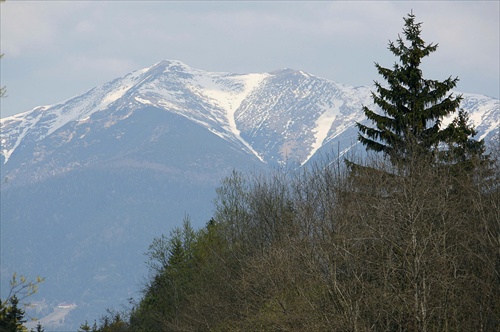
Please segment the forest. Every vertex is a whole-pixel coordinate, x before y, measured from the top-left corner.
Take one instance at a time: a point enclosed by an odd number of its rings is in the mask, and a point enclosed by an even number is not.
[[[154,240],[148,251],[151,278],[139,303],[128,313],[111,312],[101,320],[97,331],[432,331],[493,331],[499,328],[499,201],[498,175],[477,169],[473,175],[462,170],[415,165],[410,176],[400,176],[382,160],[372,160],[365,169],[350,170],[334,161],[327,160],[297,174],[281,170],[267,176],[233,173],[218,188],[214,216],[203,229],[193,230],[187,217],[179,228]]]
[[[93,329],[85,322],[80,330],[111,331],[498,331],[500,323],[500,199],[498,146],[490,148],[488,155],[483,142],[474,139],[475,131],[469,124],[467,114],[460,110],[461,97],[449,92],[457,85],[458,78],[449,78],[443,81],[425,79],[420,68],[421,60],[437,50],[437,44],[425,44],[421,37],[421,26],[411,12],[406,18],[402,36],[389,44],[389,49],[399,60],[391,70],[376,63],[376,68],[387,84],[376,83],[373,99],[379,110],[362,109],[374,127],[358,123],[359,140],[367,149],[369,157],[359,160],[355,157],[325,156],[324,160],[298,170],[279,169],[271,174],[243,174],[235,171],[223,181],[217,190],[213,217],[203,229],[194,230],[187,216],[182,226],[154,240],[147,253],[151,277],[140,300],[128,313],[108,312]],[[442,129],[442,118],[455,114],[454,121]]]

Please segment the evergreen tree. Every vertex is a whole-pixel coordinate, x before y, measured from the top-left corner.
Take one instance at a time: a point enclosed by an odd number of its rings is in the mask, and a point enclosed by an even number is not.
[[[38,322],[36,328],[36,332],[43,332],[45,331],[43,327],[40,322]]]
[[[10,305],[2,305],[0,316],[0,331],[9,331],[13,332],[20,331],[24,331],[23,323],[27,322],[24,318],[25,311],[18,307],[19,302],[15,294],[9,299]]]
[[[421,37],[421,23],[415,23],[415,14],[411,13],[405,19],[405,25],[403,31],[407,44],[400,36],[395,43],[390,41],[388,49],[400,60],[392,69],[382,67],[377,62],[375,65],[379,73],[388,83],[387,87],[375,81],[376,93],[372,92],[374,103],[384,112],[383,116],[365,106],[363,110],[367,118],[374,123],[376,127],[371,127],[358,123],[359,135],[359,140],[369,150],[381,152],[390,157],[392,163],[396,165],[428,157],[432,160],[433,153],[440,143],[450,143],[463,139],[457,130],[440,129],[442,119],[458,110],[462,97],[453,95],[450,91],[456,86],[458,79],[450,77],[443,81],[425,79],[420,67],[422,60],[438,49],[438,44],[426,44]],[[459,123],[464,129],[461,133],[472,134],[465,123]]]
[[[446,139],[447,149],[440,153],[442,161],[448,164],[455,165],[468,172],[472,171],[473,168],[478,165],[489,165],[490,163],[489,156],[485,154],[486,149],[483,140],[478,141],[472,138],[477,133],[473,126],[468,123],[469,118],[467,112],[460,110],[457,117],[454,120],[444,131]]]
[[[78,332],[90,332],[91,330],[90,326],[89,326],[87,321],[85,321],[85,323],[80,325]]]
[[[14,273],[10,282],[10,289],[5,300],[0,300],[0,331],[27,331],[27,328],[22,325],[27,321],[24,318],[25,313],[24,309],[18,307],[20,301],[21,301],[37,292],[39,284],[44,281],[44,278],[37,277],[36,282],[29,281],[22,275],[18,278],[17,274]],[[27,304],[22,304],[25,309]]]

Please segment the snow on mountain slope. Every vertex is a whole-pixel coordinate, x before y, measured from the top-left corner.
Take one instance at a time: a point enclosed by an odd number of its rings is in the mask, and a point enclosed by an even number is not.
[[[22,140],[28,137],[37,141],[42,140],[70,122],[84,123],[95,113],[108,109],[116,102],[122,104],[121,108],[128,107],[133,111],[138,104],[155,106],[184,116],[206,127],[220,137],[240,141],[249,151],[254,153],[253,149],[240,138],[234,120],[234,113],[243,99],[265,78],[266,74],[235,75],[223,73],[211,73],[191,68],[177,61],[163,61],[148,68],[136,71],[116,80],[90,90],[80,95],[55,105],[39,107],[27,112],[10,117],[1,120],[2,131],[1,135],[3,163],[7,163],[10,157]],[[105,125],[110,126],[125,117],[111,119]]]
[[[492,139],[494,135],[499,135],[500,117],[500,104],[498,99],[493,99],[489,97],[480,95],[463,93],[462,95],[464,99],[461,104],[462,108],[468,111],[471,123],[474,125],[478,133],[476,139],[480,140],[481,139],[487,140]],[[500,140],[500,137],[496,138]]]
[[[248,141],[265,159],[280,163],[287,161],[293,161],[303,165],[328,141],[329,133],[337,128],[332,127],[335,122],[339,126],[353,126],[356,120],[361,117],[361,101],[364,96],[360,96],[353,93],[353,88],[313,76],[303,72],[289,69],[285,69],[272,73],[254,92],[249,98],[245,99],[240,108],[236,113],[236,121],[244,139]]]
[[[240,133],[235,123],[234,114],[244,99],[266,78],[269,74],[251,74],[241,75],[225,73],[215,73],[194,69],[176,61],[165,61],[156,65],[165,66],[163,73],[154,80],[143,85],[137,90],[140,97],[136,95],[135,100],[141,103],[167,109],[192,120],[204,126],[215,134],[225,139],[240,141],[251,153],[260,158],[250,145],[240,137]]]
[[[322,147],[340,140],[347,142],[345,135],[351,135],[356,122],[366,121],[361,109],[363,105],[373,107],[369,87],[352,87],[340,84],[299,71],[288,69],[279,70],[271,73],[241,74],[210,72],[192,68],[178,61],[165,60],[145,69],[138,70],[55,105],[38,107],[30,111],[0,120],[1,132],[1,163],[7,163],[18,148],[24,146],[23,142],[40,142],[70,124],[72,129],[65,131],[66,142],[75,139],[78,126],[86,126],[87,130],[95,130],[97,125],[108,129],[145,107],[153,107],[182,116],[202,126],[214,134],[255,156],[265,163],[282,163],[291,160],[303,165]],[[491,139],[498,130],[499,101],[485,96],[463,94],[462,108],[469,112],[472,123],[476,126],[481,138]],[[93,126],[88,125],[97,114],[101,114]]]
[[[2,148],[0,152],[4,159],[4,163],[7,163],[11,155],[18,146],[28,132],[40,119],[42,115],[41,111],[47,108],[47,106],[43,107],[34,108],[29,114],[22,113],[6,118],[0,120],[1,129],[0,141]]]
[[[92,89],[80,95],[57,104],[53,105],[37,107],[30,111],[2,119],[0,118],[2,150],[1,154],[4,158],[3,163],[7,163],[11,155],[19,145],[21,141],[27,137],[36,141],[39,141],[50,135],[68,123],[74,121],[84,121],[90,117],[93,113],[103,110],[115,101],[122,97],[143,75],[148,69],[144,69],[127,75],[121,79],[117,79],[104,85]]]

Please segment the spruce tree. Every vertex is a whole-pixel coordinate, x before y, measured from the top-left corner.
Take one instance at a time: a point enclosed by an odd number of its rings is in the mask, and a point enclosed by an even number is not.
[[[462,97],[453,95],[450,91],[457,85],[458,79],[450,77],[443,81],[424,79],[420,64],[424,58],[436,51],[438,44],[426,44],[421,37],[421,23],[415,23],[415,14],[411,13],[406,17],[403,32],[406,43],[400,35],[395,43],[390,40],[388,48],[400,61],[394,64],[393,69],[385,68],[375,62],[378,72],[387,82],[387,87],[375,81],[376,92],[371,92],[374,103],[382,110],[383,114],[379,114],[364,105],[363,110],[367,118],[375,124],[373,128],[357,122],[359,132],[359,140],[369,150],[381,152],[390,157],[392,163],[400,166],[411,161],[420,160],[428,157],[431,162],[434,152],[440,143],[449,143],[455,140],[456,130],[448,130],[440,128],[442,119],[458,110]]]
[[[80,325],[78,332],[89,332],[91,331],[91,327],[89,326],[87,321],[85,321],[85,323]]]
[[[36,328],[36,332],[45,332],[44,328],[43,327],[40,322],[38,322]]]
[[[19,302],[15,294],[9,300],[10,305],[2,305],[0,316],[0,331],[9,331],[13,332],[20,331],[24,331],[24,327],[23,324],[27,321],[23,318],[25,313],[24,310],[18,307]]]
[[[485,171],[491,164],[490,156],[485,154],[486,150],[485,145],[483,140],[478,141],[472,138],[477,133],[474,127],[469,124],[469,116],[465,111],[460,110],[457,116],[451,124],[443,131],[447,147],[439,152],[440,161],[447,165],[451,165],[456,169],[458,168],[470,173],[476,166],[485,166]]]

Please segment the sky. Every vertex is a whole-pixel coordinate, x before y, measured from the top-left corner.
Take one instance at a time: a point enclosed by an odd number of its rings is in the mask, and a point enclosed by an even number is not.
[[[438,50],[423,61],[422,67],[425,78],[443,80],[451,76],[459,78],[458,91],[499,98],[500,1],[207,1],[22,1],[9,0],[0,3],[0,52],[5,54],[0,61],[0,85],[7,87],[7,97],[0,99],[0,118],[29,110],[37,106],[55,104],[138,69],[146,68],[164,59],[178,60],[194,68],[217,72],[246,73],[263,73],[285,68],[295,69],[351,86],[371,86],[374,81],[385,83],[374,67],[375,62],[385,67],[392,67],[397,60],[387,48],[389,41],[395,41],[402,32],[405,16],[412,10],[418,22],[422,22],[422,38],[428,43],[438,43]]]

